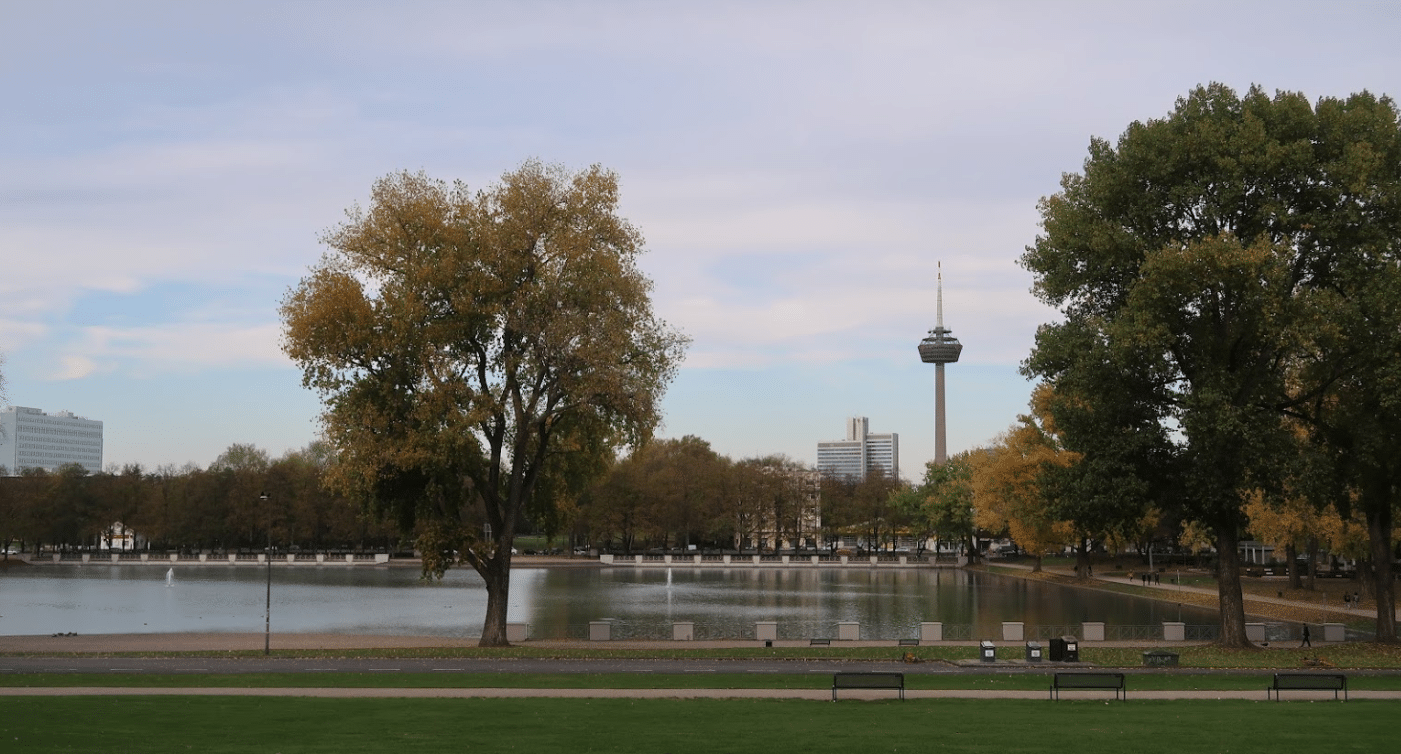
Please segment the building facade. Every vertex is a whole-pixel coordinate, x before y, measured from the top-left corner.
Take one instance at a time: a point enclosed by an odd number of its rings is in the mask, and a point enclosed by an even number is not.
[[[817,469],[824,476],[862,481],[873,470],[879,468],[889,477],[899,479],[899,442],[897,433],[875,434],[869,433],[869,422],[867,417],[851,417],[846,422],[847,431],[845,440],[819,442],[817,452]]]
[[[27,468],[37,468],[53,471],[66,464],[78,464],[90,473],[100,472],[103,464],[103,423],[62,411],[50,414],[35,408],[12,406],[0,411],[0,464],[8,474],[14,475]]]

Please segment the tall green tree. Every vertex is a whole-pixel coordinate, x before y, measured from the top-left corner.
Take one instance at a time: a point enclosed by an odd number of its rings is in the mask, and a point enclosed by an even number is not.
[[[1212,527],[1220,563],[1220,605],[1223,644],[1246,647],[1237,544],[1246,519],[1240,508],[1245,490],[1278,484],[1277,459],[1290,457],[1282,414],[1318,395],[1347,367],[1308,345],[1307,328],[1330,319],[1326,311],[1348,265],[1381,235],[1396,241],[1395,204],[1379,200],[1374,188],[1395,181],[1386,171],[1363,175],[1349,166],[1391,151],[1397,123],[1391,102],[1363,93],[1344,100],[1321,99],[1316,108],[1301,94],[1252,89],[1243,97],[1218,84],[1191,91],[1166,118],[1131,124],[1116,144],[1094,138],[1082,174],[1065,175],[1060,193],[1042,201],[1043,233],[1021,259],[1036,276],[1035,293],[1062,312],[1064,322],[1042,327],[1026,371],[1045,378],[1109,430],[1099,436],[1147,436],[1132,459],[1119,455],[1115,462],[1161,471],[1158,481],[1179,492],[1184,515]],[[1097,448],[1077,446],[1070,431],[1067,445],[1093,462]],[[1302,370],[1309,361],[1330,361],[1322,370]]]
[[[635,265],[643,249],[642,235],[618,214],[618,178],[597,166],[578,172],[533,161],[505,174],[497,184],[478,192],[411,173],[394,174],[375,182],[368,210],[352,209],[345,222],[324,236],[329,251],[282,303],[285,351],[303,368],[304,383],[323,394],[323,433],[339,454],[330,476],[335,484],[417,530],[426,573],[438,575],[457,561],[469,563],[486,582],[488,600],[481,645],[504,645],[512,543],[523,511],[553,484],[547,476],[578,465],[561,462],[558,454],[599,454],[615,444],[641,445],[659,421],[659,401],[682,356],[686,339],[652,314],[649,281]]]
[[[977,529],[974,520],[973,474],[977,459],[986,451],[978,449],[962,452],[950,457],[943,463],[932,461],[926,464],[925,472],[914,493],[897,493],[891,497],[892,504],[901,507],[903,515],[916,531],[932,533],[938,540],[959,542],[969,560],[975,560],[979,553],[976,537]]]
[[[1332,462],[1331,472],[1319,475],[1335,485],[1327,498],[1345,518],[1358,513],[1365,519],[1369,542],[1363,574],[1367,590],[1376,597],[1376,636],[1379,641],[1397,642],[1393,531],[1401,479],[1401,377],[1401,248],[1388,255],[1373,254],[1356,266],[1364,269],[1341,287],[1338,306],[1329,309],[1329,326],[1319,328],[1321,351],[1331,358],[1306,366],[1302,380],[1326,385],[1315,399],[1300,406],[1298,413],[1309,421],[1322,455]],[[1391,168],[1401,176],[1401,145],[1396,145],[1391,154]],[[1391,200],[1401,207],[1401,191],[1393,190]]]

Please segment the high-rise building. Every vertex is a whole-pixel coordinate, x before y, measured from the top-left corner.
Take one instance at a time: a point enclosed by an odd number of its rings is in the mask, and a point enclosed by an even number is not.
[[[888,477],[899,478],[899,442],[897,433],[879,434],[870,434],[868,417],[852,417],[847,420],[846,440],[818,442],[817,469],[823,476],[864,480],[871,470],[880,468]]]
[[[962,345],[943,324],[942,309],[942,276],[940,268],[937,280],[937,325],[918,346],[922,361],[936,364],[936,389],[935,412],[936,432],[935,463],[942,464],[947,460],[946,444],[944,364],[957,362],[961,354]]]
[[[0,465],[10,474],[17,474],[25,468],[41,468],[52,472],[66,464],[79,464],[90,473],[101,472],[103,460],[103,423],[62,411],[50,414],[35,408],[12,406],[0,411]]]

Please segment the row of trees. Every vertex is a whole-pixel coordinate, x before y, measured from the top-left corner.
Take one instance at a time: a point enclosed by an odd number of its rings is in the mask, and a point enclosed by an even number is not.
[[[362,515],[360,506],[326,489],[324,477],[329,461],[327,446],[317,443],[275,459],[252,445],[233,445],[205,470],[191,464],[182,468],[162,467],[149,472],[136,465],[91,475],[75,464],[51,472],[28,468],[16,477],[0,477],[0,543],[63,549],[80,547],[97,548],[110,547],[113,524],[120,523],[137,534],[151,550],[232,551],[250,549],[299,547],[308,550],[390,548],[399,540],[395,526]]]
[[[716,453],[705,440],[690,435],[679,439],[655,439],[610,466],[608,472],[580,499],[574,520],[595,544],[629,551],[646,548],[764,549],[834,547],[845,537],[872,548],[891,545],[897,533],[909,535],[909,516],[891,501],[900,481],[875,472],[865,480],[825,479],[801,463],[780,455],[733,460]]]

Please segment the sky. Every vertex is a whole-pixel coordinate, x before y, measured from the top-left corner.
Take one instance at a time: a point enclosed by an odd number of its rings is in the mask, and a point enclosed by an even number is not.
[[[847,416],[869,416],[871,432],[900,434],[902,476],[916,480],[934,453],[934,367],[921,363],[915,347],[936,322],[936,278],[942,270],[944,323],[965,344],[961,360],[947,368],[949,452],[985,446],[1026,412],[1032,385],[1018,373],[1039,325],[1057,317],[1031,294],[1032,278],[1017,262],[1040,228],[1037,201],[1058,191],[1062,174],[1080,171],[1092,136],[1115,140],[1132,121],[1163,117],[1191,88],[1211,82],[1339,97],[1363,90],[1401,97],[1401,6],[1382,2],[644,2],[351,2],[0,0],[0,353],[8,403],[104,421],[106,466],[207,465],[233,443],[254,444],[275,457],[315,440],[321,403],[280,348],[279,301],[322,255],[321,235],[366,201],[374,179],[404,169],[483,188],[530,158],[580,169],[597,163],[619,174],[622,214],[644,233],[655,312],[693,340],[665,401],[662,437],[698,436],[732,459],[779,453],[814,464],[818,441],[843,439]]]

